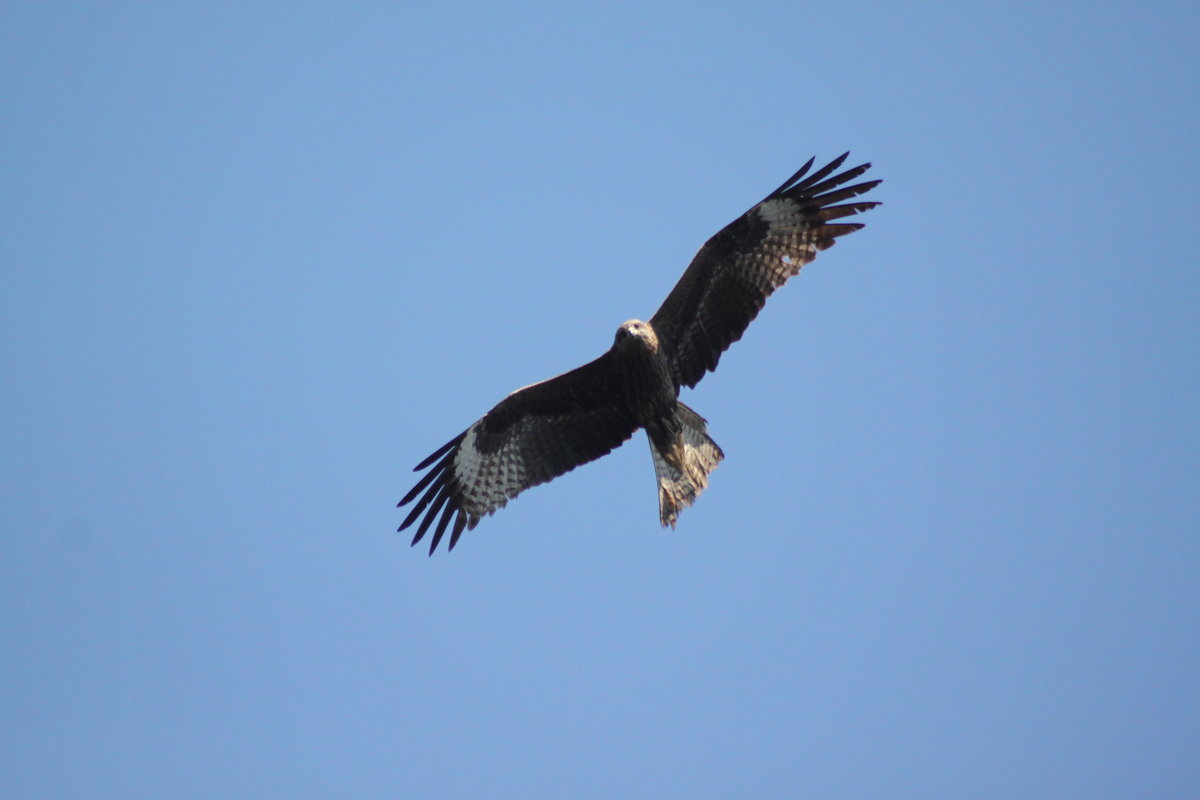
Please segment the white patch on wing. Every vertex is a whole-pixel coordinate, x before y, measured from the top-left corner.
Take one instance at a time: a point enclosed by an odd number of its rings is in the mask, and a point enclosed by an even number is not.
[[[462,493],[462,508],[473,521],[505,505],[514,487],[509,474],[511,462],[515,460],[510,439],[499,451],[490,455],[481,454],[477,446],[477,435],[480,423],[476,423],[468,431],[460,445],[454,459],[454,473]],[[516,472],[520,472],[518,464]]]
[[[470,428],[459,446],[454,459],[454,473],[465,494],[470,494],[471,490],[478,482],[484,463],[483,457],[476,447],[476,438],[478,423]]]
[[[811,223],[804,215],[799,204],[790,198],[777,198],[765,201],[756,208],[756,213],[769,225],[766,239],[759,247],[759,254],[772,269],[779,267],[782,271],[772,276],[772,282],[776,287],[781,285],[791,276],[798,274],[801,268],[815,258],[816,254],[811,238],[813,228]]]
[[[785,199],[772,199],[765,201],[758,206],[756,210],[759,216],[771,226],[782,224],[787,225],[800,216],[798,204],[794,200],[783,198]]]

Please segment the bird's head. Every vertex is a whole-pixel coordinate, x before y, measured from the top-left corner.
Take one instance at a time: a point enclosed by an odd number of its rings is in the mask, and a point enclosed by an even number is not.
[[[656,333],[649,323],[635,319],[624,322],[616,331],[614,342],[614,347],[623,349],[630,348],[639,348],[653,352],[658,350],[658,339]]]

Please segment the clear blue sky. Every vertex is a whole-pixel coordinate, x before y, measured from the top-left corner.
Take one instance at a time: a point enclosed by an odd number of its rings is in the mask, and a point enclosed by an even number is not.
[[[0,11],[0,466],[0,718],[0,795],[15,798],[1107,798],[1200,796],[1200,283],[1198,272],[1200,9],[1196,4],[665,4],[650,11],[631,4],[6,4]],[[415,463],[514,389],[598,356],[621,321],[651,314],[703,241],[808,160],[851,150],[883,180],[866,228],[827,252],[782,291],[687,402],[707,417],[728,458],[675,532],[659,529],[652,466],[644,439],[525,496],[432,559],[394,532]]]

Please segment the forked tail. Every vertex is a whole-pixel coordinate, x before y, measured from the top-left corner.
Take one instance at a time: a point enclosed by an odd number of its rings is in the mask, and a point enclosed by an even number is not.
[[[680,512],[692,504],[708,484],[708,476],[724,457],[720,447],[707,435],[705,419],[679,401],[675,417],[680,424],[680,434],[668,452],[660,452],[651,439],[650,444],[658,486],[661,525],[674,528]]]

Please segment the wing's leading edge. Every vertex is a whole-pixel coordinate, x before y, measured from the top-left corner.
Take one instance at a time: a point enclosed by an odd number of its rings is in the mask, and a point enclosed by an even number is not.
[[[844,202],[871,190],[880,180],[850,184],[870,168],[869,162],[831,176],[849,156],[845,154],[810,174],[813,158],[766,198],[708,240],[697,253],[687,270],[650,321],[665,351],[672,357],[677,385],[694,387],[707,371],[715,369],[723,352],[742,335],[770,295],[822,251],[832,246],[837,238],[862,228],[863,224],[832,222],[872,209],[878,202]]]

